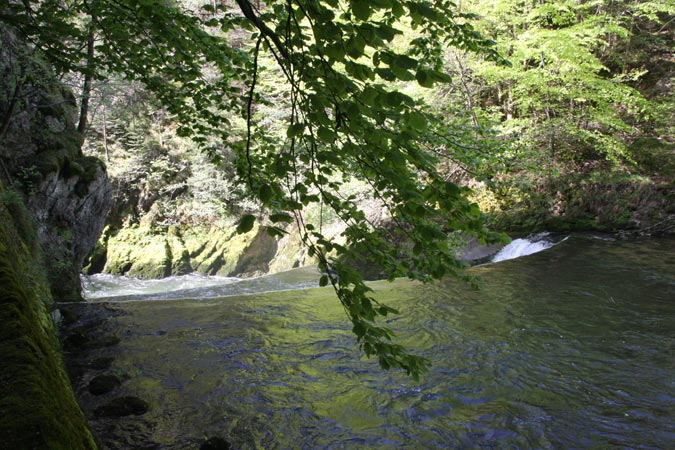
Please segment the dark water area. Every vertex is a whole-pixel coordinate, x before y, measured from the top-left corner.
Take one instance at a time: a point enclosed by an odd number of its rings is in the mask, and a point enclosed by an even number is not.
[[[469,269],[483,280],[478,292],[452,278],[431,286],[403,281],[373,283],[378,298],[403,312],[389,321],[402,343],[432,360],[433,367],[418,383],[397,372],[382,371],[376,363],[360,356],[344,314],[330,289],[307,289],[221,298],[94,303],[66,306],[81,317],[66,329],[66,336],[76,327],[86,328],[93,338],[119,336],[118,345],[83,345],[67,353],[79,399],[104,449],[197,449],[206,437],[219,436],[241,449],[570,449],[575,448],[675,449],[675,238],[626,241],[575,235],[550,249],[530,256]],[[95,409],[118,396],[138,396],[151,406],[147,413],[114,419],[96,416]],[[95,396],[88,391],[89,381],[101,374],[115,374],[122,382],[109,393]],[[113,356],[111,367],[97,368],[96,361]]]

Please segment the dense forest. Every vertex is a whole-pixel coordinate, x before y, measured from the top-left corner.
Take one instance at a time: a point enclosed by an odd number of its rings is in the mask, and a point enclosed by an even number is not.
[[[378,276],[391,279],[402,276],[424,281],[457,273],[466,264],[457,259],[456,244],[471,235],[488,244],[506,239],[496,231],[589,229],[649,234],[673,231],[674,119],[673,94],[675,5],[672,1],[523,2],[518,0],[445,2],[365,1],[278,2],[124,1],[44,1],[0,3],[0,17],[45,64],[4,64],[2,134],[6,134],[22,102],[48,69],[71,90],[78,117],[73,123],[84,138],[84,156],[103,159],[114,188],[114,203],[103,235],[85,269],[153,278],[200,269],[205,273],[261,273],[271,268],[228,262],[222,250],[215,265],[212,250],[192,259],[214,241],[231,252],[238,234],[254,232],[276,239],[294,240],[292,265],[315,261],[325,273],[319,284],[334,286],[366,354],[377,354],[383,367],[401,367],[416,375],[426,364],[390,342],[391,332],[374,321],[395,311],[374,299],[354,261],[378,267]],[[45,174],[40,164],[24,164],[14,172],[6,161],[7,180],[27,193]],[[160,254],[161,265],[133,269],[134,263]],[[88,172],[85,158],[77,170]]]

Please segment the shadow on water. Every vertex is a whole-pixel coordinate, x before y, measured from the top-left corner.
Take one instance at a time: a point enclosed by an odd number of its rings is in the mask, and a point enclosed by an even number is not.
[[[206,436],[223,436],[236,448],[363,449],[482,448],[674,448],[675,430],[675,240],[613,241],[575,236],[549,250],[523,258],[472,268],[471,273],[484,279],[480,291],[473,291],[455,279],[428,286],[401,280],[372,283],[379,298],[404,312],[388,321],[403,343],[430,358],[434,365],[418,384],[399,373],[381,371],[375,362],[360,358],[340,307],[330,289],[297,290],[217,299],[67,305],[76,313],[97,319],[93,333],[119,336],[117,346],[84,346],[70,353],[70,366],[90,368],[79,373],[74,383],[84,409],[105,448],[197,449]],[[96,417],[93,411],[115,396],[139,396],[151,406],[145,414],[115,419]],[[95,396],[86,389],[93,376],[113,372],[123,381],[110,393]],[[92,363],[106,356],[115,358],[108,369],[91,369]]]

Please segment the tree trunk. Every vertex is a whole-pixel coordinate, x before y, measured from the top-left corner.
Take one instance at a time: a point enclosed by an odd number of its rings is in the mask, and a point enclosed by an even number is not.
[[[94,69],[94,51],[95,35],[94,31],[95,25],[95,17],[92,13],[87,42],[87,59],[82,94],[78,128],[77,128],[81,135],[85,133],[87,126],[89,103],[91,95],[91,87]]]

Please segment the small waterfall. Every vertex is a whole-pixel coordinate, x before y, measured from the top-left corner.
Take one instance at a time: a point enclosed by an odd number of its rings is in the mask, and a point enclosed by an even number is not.
[[[303,267],[284,272],[276,273],[254,278],[241,278],[218,276],[208,276],[195,273],[159,279],[144,280],[131,277],[106,274],[99,274],[88,276],[81,276],[84,298],[89,301],[123,301],[146,300],[160,300],[194,298],[214,298],[286,290],[318,287],[320,274],[315,267]]]
[[[502,249],[492,258],[491,262],[497,262],[532,254],[550,248],[556,243],[549,238],[549,233],[540,233],[529,237],[521,239],[516,239]]]

